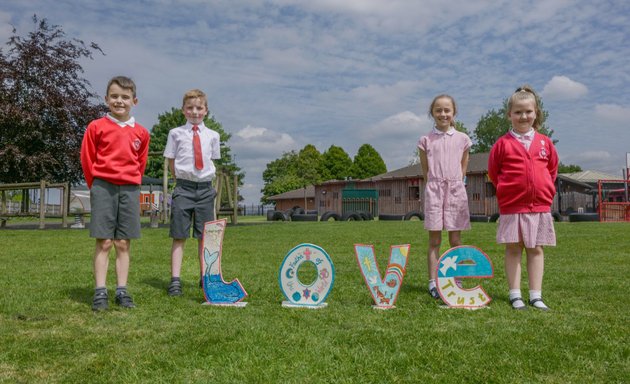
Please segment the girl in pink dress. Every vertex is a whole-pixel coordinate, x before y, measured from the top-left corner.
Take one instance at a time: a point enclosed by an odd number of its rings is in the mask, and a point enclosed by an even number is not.
[[[509,288],[509,297],[512,307],[518,310],[527,309],[520,290],[522,252],[526,252],[529,283],[529,303],[536,309],[549,310],[541,298],[544,264],[543,245],[555,246],[556,242],[552,216],[550,211],[555,193],[555,183],[558,167],[558,156],[552,141],[546,136],[537,132],[542,124],[543,118],[536,93],[528,86],[522,86],[508,99],[507,116],[511,121],[512,129],[498,140],[492,147],[488,162],[489,177],[495,186],[500,215],[497,233],[497,242],[506,245],[505,256],[505,267]]]
[[[428,288],[429,294],[436,299],[440,298],[436,287],[437,265],[443,230],[448,231],[450,247],[461,246],[461,230],[470,229],[470,220],[467,195],[465,187],[465,178],[469,157],[469,149],[472,144],[470,139],[467,135],[456,130],[454,119],[457,109],[454,99],[448,95],[440,95],[435,97],[430,106],[429,115],[436,121],[431,133],[421,138],[418,143],[419,155],[425,182],[424,203],[424,228],[429,231],[429,243],[427,255],[429,281]]]

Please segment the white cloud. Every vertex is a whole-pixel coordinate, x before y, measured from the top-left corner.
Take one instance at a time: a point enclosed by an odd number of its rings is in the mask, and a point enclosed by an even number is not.
[[[588,93],[588,88],[583,84],[572,80],[565,76],[554,76],[544,87],[541,94],[545,99],[552,100],[571,100],[580,98]]]
[[[249,125],[238,131],[230,142],[230,146],[240,160],[270,161],[281,156],[283,152],[296,149],[297,144],[290,134],[275,131],[262,127],[254,127]]]
[[[615,122],[627,124],[630,119],[630,107],[624,107],[619,105],[613,104],[600,104],[595,106],[595,112],[598,117]]]
[[[246,175],[246,200],[258,202],[265,165],[290,150],[297,150],[310,142],[322,152],[332,144],[342,146],[352,157],[361,143],[371,144],[382,156],[390,170],[407,164],[419,137],[430,129],[431,123],[425,112],[435,94],[451,93],[458,103],[458,118],[471,132],[483,114],[502,107],[502,102],[518,85],[529,83],[542,93],[562,153],[583,156],[572,161],[561,159],[588,169],[617,168],[630,143],[628,92],[630,80],[627,64],[629,55],[630,15],[626,2],[609,2],[605,8],[586,0],[552,0],[534,3],[528,13],[508,1],[428,0],[423,2],[403,0],[312,0],[273,0],[267,1],[187,0],[184,6],[174,7],[168,0],[153,1],[151,7],[135,2],[115,4],[98,0],[33,0],[4,2],[0,14],[0,36],[8,38],[12,24],[23,37],[34,28],[30,17],[35,13],[62,27],[67,37],[97,42],[106,53],[84,63],[85,75],[100,95],[110,76],[127,73],[137,81],[140,102],[133,115],[148,128],[157,121],[158,114],[180,106],[184,91],[198,87],[208,93],[210,109],[232,138],[228,143]],[[81,19],[75,16],[80,7]]]

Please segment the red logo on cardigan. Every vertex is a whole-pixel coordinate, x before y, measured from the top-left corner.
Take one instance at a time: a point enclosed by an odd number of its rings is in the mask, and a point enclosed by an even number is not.
[[[140,149],[141,143],[140,139],[135,139],[133,142],[133,146],[137,152]]]

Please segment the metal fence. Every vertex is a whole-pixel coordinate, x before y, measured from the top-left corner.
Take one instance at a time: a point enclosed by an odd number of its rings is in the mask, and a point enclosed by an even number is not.
[[[272,211],[275,209],[274,205],[259,205],[252,204],[248,205],[239,205],[238,214],[242,216],[265,216],[268,211]]]

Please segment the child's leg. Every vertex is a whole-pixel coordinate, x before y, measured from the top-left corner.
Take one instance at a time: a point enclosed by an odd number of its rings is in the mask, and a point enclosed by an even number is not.
[[[542,290],[542,285],[544,270],[544,254],[542,246],[537,246],[534,248],[526,248],[527,260],[527,267],[529,279],[529,289],[538,291]]]
[[[116,261],[117,287],[126,287],[127,285],[130,261],[130,240],[114,240],[114,244],[117,254]]]
[[[429,231],[429,243],[427,256],[428,272],[429,280],[435,281],[437,277],[437,264],[439,257],[439,252],[441,244],[442,236],[441,231]]]
[[[184,248],[186,240],[185,238],[181,239],[173,238],[172,246],[171,251],[171,281],[167,290],[168,296],[180,296],[183,294],[182,289],[180,278],[181,269],[183,261]]]
[[[544,270],[544,252],[542,246],[537,246],[534,248],[526,248],[527,260],[527,267],[529,280],[530,304],[537,308],[545,310],[549,309],[542,300],[542,285]]]
[[[520,289],[521,271],[522,246],[518,243],[510,243],[506,244],[505,257],[505,266],[506,276],[508,284],[510,290],[516,289]]]
[[[437,264],[439,256],[439,250],[441,245],[441,241],[442,235],[441,231],[429,231],[429,243],[427,255],[428,275],[429,277],[428,290],[431,296],[435,299],[439,299],[439,294],[436,287],[437,269]]]
[[[171,253],[171,274],[172,278],[180,278],[181,269],[183,261],[184,247],[187,239],[173,239]]]
[[[117,285],[116,291],[115,302],[120,306],[126,308],[134,308],[135,306],[131,297],[127,291],[127,284],[130,261],[130,245],[131,241],[128,239],[121,239],[119,240],[114,240],[114,245],[117,253],[116,262]]]
[[[506,243],[505,258],[505,268],[509,289],[509,297],[511,305],[515,309],[525,309],[526,307],[522,297],[520,289],[521,271],[521,265],[522,251],[523,247],[521,243]]]
[[[461,231],[450,231],[448,232],[449,236],[449,243],[451,247],[455,247],[460,246],[462,245],[461,238]]]
[[[200,278],[202,278],[204,272],[201,268],[202,265],[201,262],[203,255],[203,238],[199,238],[198,241],[198,254],[200,266],[200,274]]]
[[[110,239],[96,239],[96,243],[93,264],[95,280],[95,284],[96,288],[106,287],[106,279],[108,267],[109,257],[109,252],[114,242]]]

